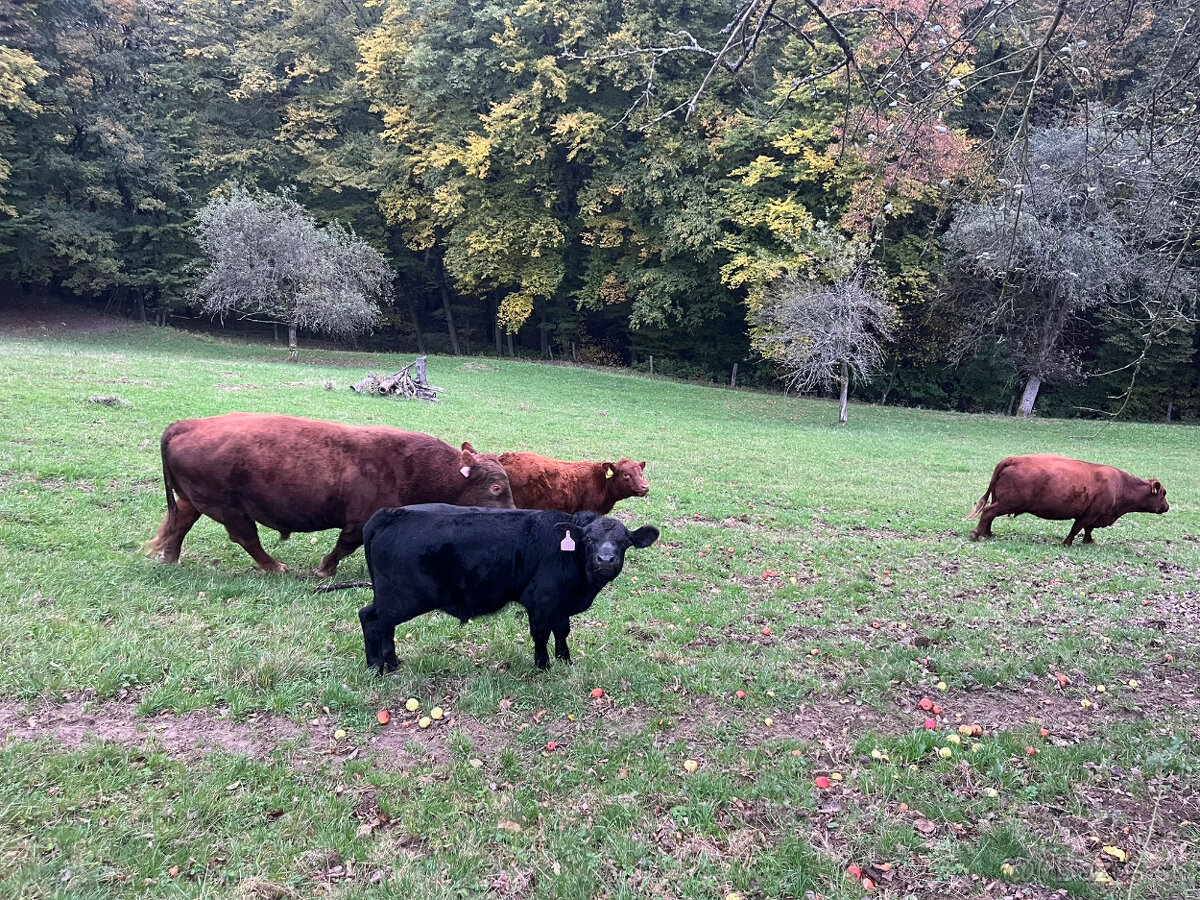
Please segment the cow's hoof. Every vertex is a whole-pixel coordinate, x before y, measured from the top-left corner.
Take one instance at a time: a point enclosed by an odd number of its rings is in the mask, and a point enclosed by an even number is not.
[[[981,537],[979,533],[973,530],[968,535],[970,541],[975,542],[979,541]]]

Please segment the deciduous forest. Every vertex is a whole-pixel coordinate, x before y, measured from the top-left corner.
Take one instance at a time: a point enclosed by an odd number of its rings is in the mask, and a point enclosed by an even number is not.
[[[6,0],[0,7],[0,285],[11,297],[54,296],[162,324],[210,323],[199,289],[207,275],[197,229],[201,210],[218,198],[279,195],[334,231],[311,246],[369,244],[397,274],[359,347],[563,358],[704,380],[768,386],[802,385],[820,334],[846,328],[836,305],[852,295],[878,309],[880,328],[845,340],[872,352],[827,360],[855,399],[956,410],[1195,421],[1200,417],[1200,332],[1196,297],[1200,262],[1200,8],[1189,0],[879,0],[749,0],[697,4],[604,0]],[[226,328],[268,328],[269,317],[229,312]]]

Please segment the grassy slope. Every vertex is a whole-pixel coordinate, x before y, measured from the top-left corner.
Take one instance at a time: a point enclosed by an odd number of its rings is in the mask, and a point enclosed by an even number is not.
[[[1100,896],[1097,859],[1137,897],[1177,896],[1200,887],[1195,841],[1198,713],[1194,695],[1200,577],[1200,442],[1194,429],[1012,420],[857,406],[842,429],[831,404],[506,361],[430,360],[430,381],[448,390],[444,405],[376,401],[345,389],[367,369],[392,371],[409,360],[324,352],[299,365],[281,363],[278,348],[233,346],[152,329],[59,342],[0,338],[0,718],[9,732],[0,779],[0,846],[13,896],[283,896],[333,884],[339,896],[726,896],[861,896],[862,888],[840,873],[849,862],[870,866],[896,896],[936,889],[971,897],[997,877]],[[664,540],[627,561],[626,573],[575,626],[573,668],[536,673],[523,617],[513,610],[463,627],[436,615],[411,623],[397,674],[382,680],[365,671],[356,614],[363,592],[313,595],[304,579],[260,575],[218,525],[204,519],[185,541],[183,566],[167,568],[137,552],[164,513],[157,437],[171,420],[233,410],[270,411],[410,428],[489,451],[529,449],[565,458],[647,458],[652,495],[617,507],[626,522],[659,524]],[[1097,533],[1097,545],[1062,548],[1067,523],[1003,519],[991,543],[967,544],[963,521],[1002,456],[1040,450],[1102,461],[1163,481],[1174,506],[1166,517],[1135,515]],[[400,710],[409,695],[447,708],[450,720],[421,732],[402,711],[386,729],[374,723],[377,708]],[[334,540],[330,534],[297,535],[273,552],[299,572],[316,564]],[[969,721],[986,727],[975,753],[947,743],[944,736]],[[921,729],[923,694],[945,706],[938,734]],[[361,552],[344,563],[338,577],[364,577]],[[1102,859],[1106,844],[1129,852],[1127,864]],[[820,773],[841,775],[826,792],[812,786]],[[119,397],[116,407],[87,402],[95,394]]]

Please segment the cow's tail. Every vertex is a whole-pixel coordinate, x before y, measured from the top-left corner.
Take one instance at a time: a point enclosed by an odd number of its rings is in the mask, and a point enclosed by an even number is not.
[[[1007,466],[1008,460],[1006,459],[996,466],[988,486],[984,493],[969,513],[963,517],[964,521],[976,518],[987,504],[994,498],[994,491],[997,480],[1002,470]]]
[[[353,581],[337,582],[325,585],[319,586],[313,589],[313,593],[321,593],[353,588],[368,588],[373,586],[371,581],[357,580],[359,581]]]
[[[142,549],[147,555],[161,552],[166,534],[174,530],[177,517],[176,487],[168,460],[169,444],[171,430],[169,426],[164,432],[160,441],[160,446],[167,510],[167,514],[160,526],[155,536],[144,544]]]

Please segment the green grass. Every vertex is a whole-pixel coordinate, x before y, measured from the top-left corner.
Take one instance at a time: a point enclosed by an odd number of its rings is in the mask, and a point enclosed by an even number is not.
[[[448,390],[441,405],[362,398],[347,389],[367,371],[394,371],[410,359],[312,350],[290,365],[278,347],[237,345],[157,328],[56,340],[0,339],[0,720],[0,893],[16,897],[368,897],[798,897],[857,898],[864,889],[843,870],[860,864],[893,896],[980,896],[994,878],[1097,898],[1114,895],[1095,873],[1115,879],[1121,897],[1176,897],[1200,890],[1196,669],[1200,593],[1200,437],[1185,427],[995,418],[855,405],[849,428],[837,428],[834,404],[506,360],[431,358],[430,381]],[[646,458],[651,495],[616,507],[625,522],[660,526],[660,543],[629,555],[625,573],[573,627],[574,666],[536,672],[524,616],[514,609],[467,625],[429,615],[400,630],[401,670],[383,679],[365,670],[357,610],[370,596],[361,591],[314,595],[306,577],[265,575],[207,518],[188,535],[179,568],[141,555],[165,511],[157,437],[172,420],[234,410],[278,412],[419,430],[485,451],[532,450],[563,458]],[[963,520],[1002,456],[1039,450],[1106,462],[1164,482],[1173,507],[1166,516],[1128,515],[1089,546],[1061,547],[1068,525],[1023,517],[996,521],[994,541],[970,544]],[[312,568],[333,543],[334,534],[298,535],[280,545],[271,532],[264,543],[297,574]],[[447,709],[447,718],[422,731],[402,708],[408,696]],[[924,695],[944,707],[937,733],[922,729]],[[343,563],[338,577],[366,577],[360,552]],[[955,745],[946,736],[973,722],[984,734]],[[812,784],[817,774],[841,776],[824,792]]]

